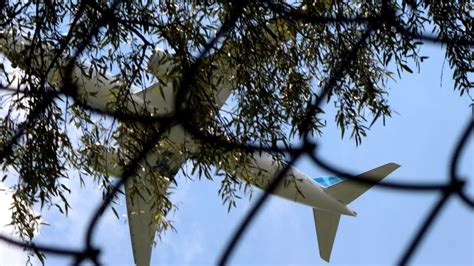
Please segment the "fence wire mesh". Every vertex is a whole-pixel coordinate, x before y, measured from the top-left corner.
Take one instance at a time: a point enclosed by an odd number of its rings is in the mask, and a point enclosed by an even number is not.
[[[298,147],[289,148],[269,147],[234,142],[217,138],[202,131],[187,119],[189,110],[183,109],[180,105],[176,105],[176,111],[172,116],[162,117],[146,117],[117,113],[95,108],[78,98],[76,84],[69,77],[58,90],[46,92],[41,103],[35,106],[24,122],[20,124],[15,133],[3,147],[0,153],[0,161],[13,152],[13,147],[28,129],[53,100],[63,95],[73,99],[80,106],[95,113],[112,117],[122,121],[137,121],[149,124],[158,124],[162,130],[157,131],[142,143],[143,148],[125,168],[121,178],[114,184],[114,188],[97,207],[88,225],[84,246],[81,250],[64,248],[59,245],[46,245],[18,240],[5,235],[0,235],[0,240],[20,248],[40,251],[50,255],[70,257],[75,265],[90,261],[97,265],[101,264],[99,260],[102,248],[92,245],[92,239],[102,215],[122,186],[135,174],[140,163],[158,142],[161,133],[176,123],[182,124],[186,131],[201,142],[219,146],[229,150],[261,151],[285,153],[289,158],[285,168],[276,175],[268,187],[242,219],[238,227],[234,230],[217,263],[221,265],[226,265],[239,242],[270,194],[276,189],[291,166],[304,155],[309,156],[316,165],[335,175],[360,182],[374,184],[371,180],[358,177],[335,164],[324,161],[318,153],[319,142],[309,137],[308,130],[303,134],[303,143]],[[265,7],[281,16],[285,16],[297,21],[308,23],[358,23],[366,26],[358,42],[350,49],[340,54],[341,61],[330,75],[328,80],[321,87],[321,96],[311,104],[305,114],[305,125],[309,125],[312,118],[334,88],[336,80],[351,66],[359,51],[366,43],[369,36],[379,27],[386,24],[396,28],[398,32],[412,38],[440,45],[455,43],[470,47],[474,46],[474,40],[465,36],[455,38],[441,37],[418,33],[405,28],[394,20],[395,13],[386,2],[382,2],[381,13],[375,17],[323,17],[301,13],[269,1],[262,1]],[[391,182],[375,183],[376,186],[389,188],[395,190],[420,191],[440,191],[439,200],[434,204],[408,245],[400,256],[397,265],[407,265],[420,247],[427,232],[451,198],[459,197],[469,210],[474,209],[474,199],[466,193],[466,179],[459,174],[459,164],[462,150],[466,145],[474,129],[474,121],[472,116],[467,122],[451,155],[449,176],[446,181],[441,183],[411,183]],[[176,98],[177,103],[195,81],[195,78],[204,57],[209,54],[212,48],[234,28],[244,9],[252,1],[232,1],[232,7],[225,21],[215,35],[205,46],[192,65],[184,69]],[[111,20],[117,20],[114,13],[122,1],[116,0],[106,9],[101,11],[102,16],[96,26],[89,31],[65,68],[65,76],[71,77],[76,61],[103,26]],[[18,88],[3,87],[0,89],[12,92],[18,92]],[[81,15],[84,10],[78,10],[77,18]],[[61,53],[57,53],[54,61],[58,60]],[[64,44],[68,43],[69,34]],[[95,5],[92,1],[88,5]]]

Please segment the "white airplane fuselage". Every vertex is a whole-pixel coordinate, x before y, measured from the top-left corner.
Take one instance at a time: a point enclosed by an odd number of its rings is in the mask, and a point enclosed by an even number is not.
[[[280,182],[280,186],[272,193],[278,196],[315,208],[346,215],[355,216],[355,212],[351,210],[345,205],[325,192],[324,188],[296,168],[291,167]],[[169,82],[164,88],[156,88],[156,90],[162,89],[162,92],[153,91],[153,87],[147,90],[151,89],[150,93],[133,94],[132,98],[134,102],[129,104],[129,109],[132,110],[142,107],[156,115],[165,115],[174,113],[175,101],[175,90]],[[272,158],[271,154],[256,151],[252,156],[249,167],[254,173],[256,178],[250,181],[255,186],[261,189],[265,189],[283,168],[284,162],[278,161]],[[79,88],[84,90],[78,93],[83,96],[90,95],[94,95],[93,100],[87,99],[87,102],[98,108],[108,108],[108,103],[99,100],[102,98],[112,100],[107,92],[113,91],[118,86],[111,76],[108,80],[82,80],[78,77]],[[164,141],[168,142],[168,146],[183,150],[183,148],[188,151],[196,152],[200,145],[189,133],[187,133],[181,124],[175,124],[168,129],[164,134]],[[237,169],[223,169],[227,171],[235,171],[236,176],[241,176]]]
[[[362,184],[351,180],[310,178],[297,169],[291,167],[284,173],[280,184],[272,193],[283,198],[312,207],[315,218],[320,254],[324,260],[329,261],[340,215],[356,216],[355,212],[348,208],[348,204],[368,190],[374,184]],[[145,112],[156,117],[174,113],[177,81],[171,78],[170,73],[176,65],[164,51],[157,51],[150,59],[148,70],[163,82],[157,83],[142,91],[132,87],[130,91],[131,96],[123,107],[133,114],[139,115]],[[123,85],[110,74],[100,75],[94,71],[89,75],[84,75],[80,65],[76,64],[70,77],[64,77],[65,62],[54,66],[47,77],[49,83],[59,88],[64,83],[62,78],[72,78],[76,86],[78,97],[87,104],[95,108],[114,112],[116,107],[116,93]],[[152,245],[157,226],[150,225],[152,220],[150,211],[151,201],[149,197],[135,199],[139,204],[129,204],[127,195],[127,207],[134,258],[137,265],[149,265]],[[247,167],[238,166],[221,166],[224,171],[248,181],[258,188],[264,189],[284,170],[285,162],[276,159],[267,153],[257,151],[242,158]],[[209,79],[216,89],[210,96],[217,110],[222,107],[236,85],[234,79],[236,69],[224,61],[217,59],[219,73],[211,73]],[[178,123],[172,125],[165,131],[163,141],[177,154],[182,154],[184,163],[187,158],[186,152],[199,152],[201,144]],[[0,32],[0,52],[13,62],[25,49],[29,42],[22,37]],[[396,164],[390,163],[361,174],[365,178],[378,182],[400,166]],[[121,166],[117,164],[116,153],[106,157],[104,164],[97,170],[109,175],[120,176],[122,172]],[[48,67],[52,56],[36,57],[32,61],[33,66],[42,62]],[[156,163],[157,154],[149,154],[146,160]],[[140,172],[139,175],[147,175]],[[242,178],[250,176],[253,178]]]

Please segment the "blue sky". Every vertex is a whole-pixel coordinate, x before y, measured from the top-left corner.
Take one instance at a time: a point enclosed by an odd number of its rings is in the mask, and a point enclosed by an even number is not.
[[[422,65],[421,74],[404,74],[401,80],[392,83],[389,97],[394,113],[384,127],[379,122],[372,128],[361,146],[356,147],[352,140],[342,139],[333,121],[335,111],[331,104],[326,106],[328,125],[319,141],[321,145],[320,153],[324,158],[356,173],[362,172],[389,162],[395,162],[403,166],[385,179],[391,181],[421,182],[446,181],[448,174],[450,156],[463,127],[471,116],[470,99],[453,90],[451,72],[446,61],[441,83],[444,51],[437,45],[429,45],[421,51],[431,58]],[[349,265],[356,264],[391,265],[397,262],[430,209],[440,196],[437,192],[417,193],[374,188],[352,203],[350,207],[358,212],[358,217],[342,217],[336,238],[331,259],[331,265]],[[178,232],[167,232],[153,250],[152,264],[215,264],[224,246],[241,219],[260,193],[257,189],[251,201],[244,197],[229,214],[217,193],[220,183],[219,176],[213,180],[190,181],[181,174],[177,177],[179,184],[173,200],[179,205],[179,210],[170,216]],[[326,264],[319,258],[312,212],[310,208],[272,196],[249,229],[231,259],[231,264]],[[411,262],[424,265],[441,264],[474,265],[474,219],[472,213],[458,198],[453,197],[448,202]],[[43,226],[37,241],[71,247],[82,247],[83,237],[88,221],[102,197],[93,183],[89,183],[84,190],[79,188],[79,180],[73,177],[70,182],[74,189],[70,199],[73,208],[66,219],[52,210],[43,218],[52,226]],[[122,218],[118,221],[110,210],[102,219],[93,241],[103,249],[101,260],[106,265],[132,265],[133,261],[126,217],[125,200],[117,207]],[[461,172],[469,179],[469,194],[474,195],[473,176],[473,145],[472,139],[462,154]],[[297,167],[311,177],[329,175],[306,158],[298,162]],[[47,260],[47,265],[62,265],[70,263],[69,259],[51,256]]]

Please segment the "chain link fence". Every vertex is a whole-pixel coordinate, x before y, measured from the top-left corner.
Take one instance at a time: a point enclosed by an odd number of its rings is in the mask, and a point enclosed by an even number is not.
[[[62,95],[72,98],[81,107],[99,114],[111,116],[124,122],[133,121],[158,124],[161,130],[157,131],[142,143],[143,148],[126,167],[120,179],[116,182],[112,191],[107,194],[103,202],[94,210],[94,214],[88,225],[84,246],[82,249],[67,249],[58,245],[52,246],[17,240],[0,234],[0,240],[21,248],[40,251],[48,255],[70,257],[75,265],[90,261],[99,266],[101,249],[92,245],[92,239],[102,215],[122,186],[135,174],[140,163],[158,142],[161,133],[176,123],[181,123],[189,134],[203,143],[217,145],[229,150],[262,151],[287,154],[289,159],[284,169],[275,176],[265,192],[259,197],[237,227],[231,234],[228,242],[217,263],[221,265],[227,265],[235,248],[268,197],[278,186],[289,168],[304,155],[309,156],[315,164],[337,176],[372,184],[371,180],[358,177],[337,165],[325,162],[318,153],[319,143],[309,137],[308,129],[302,137],[303,141],[300,146],[292,148],[265,147],[233,142],[221,139],[202,131],[187,120],[187,111],[178,105],[175,114],[169,117],[144,117],[117,113],[96,109],[81,101],[77,96],[77,88],[71,78],[65,80],[63,85],[59,90],[46,93],[42,102],[34,107],[27,118],[17,129],[15,133],[4,146],[0,153],[0,160],[3,161],[5,157],[13,152],[13,147],[23,135],[26,129],[34,123],[38,114],[42,113],[53,100]],[[358,52],[366,43],[369,36],[381,25],[386,24],[396,28],[398,32],[416,39],[441,45],[452,43],[457,43],[470,47],[474,46],[474,41],[463,36],[453,39],[427,35],[422,35],[404,28],[393,19],[395,13],[383,2],[380,15],[376,17],[321,17],[298,13],[265,0],[264,5],[276,13],[287,16],[296,21],[300,20],[306,23],[358,23],[366,25],[366,30],[362,33],[358,42],[350,49],[340,54],[341,61],[330,75],[328,80],[321,86],[321,96],[310,105],[304,116],[307,125],[333,89],[336,81],[352,64]],[[474,121],[472,117],[466,123],[451,157],[449,175],[444,183],[410,183],[390,182],[376,183],[377,186],[406,191],[440,191],[440,196],[399,258],[397,264],[407,265],[421,246],[423,239],[449,199],[458,197],[471,211],[474,207],[474,199],[466,193],[466,180],[458,172],[461,153],[474,129]],[[217,42],[233,29],[248,1],[233,1],[232,8],[223,24],[214,37],[204,48],[193,64],[183,70],[182,81],[178,87],[177,100],[181,98],[195,81],[195,77],[204,57],[208,55]],[[121,1],[114,1],[107,10],[103,10],[99,23],[83,38],[83,45],[78,48],[65,69],[66,77],[71,77],[76,60],[84,51],[87,45],[107,22],[114,17],[114,11],[119,5]],[[1,89],[15,92],[18,90],[4,87]]]

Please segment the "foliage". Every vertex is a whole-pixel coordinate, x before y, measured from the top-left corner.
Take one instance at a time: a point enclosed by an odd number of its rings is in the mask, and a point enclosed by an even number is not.
[[[455,89],[463,94],[473,87],[472,74],[474,53],[471,46],[462,45],[473,41],[472,1],[327,1],[249,1],[242,3],[230,1],[92,1],[20,1],[0,3],[0,45],[7,31],[26,33],[32,44],[21,55],[1,48],[13,64],[21,67],[25,72],[16,75],[2,64],[0,77],[3,88],[10,96],[3,96],[4,107],[0,121],[1,161],[5,179],[19,180],[14,187],[13,224],[24,238],[32,239],[40,216],[32,213],[33,205],[55,207],[66,214],[70,207],[67,200],[69,189],[65,182],[74,172],[91,177],[104,188],[104,195],[113,188],[109,175],[97,173],[95,162],[103,160],[104,149],[120,149],[120,165],[126,165],[142,149],[143,140],[164,130],[158,123],[146,123],[99,113],[79,101],[71,88],[46,81],[57,65],[65,65],[71,58],[83,66],[84,74],[112,72],[123,86],[117,91],[115,111],[120,112],[132,85],[142,88],[161,81],[149,73],[144,73],[148,58],[156,47],[165,48],[183,68],[175,68],[172,74],[178,87],[182,73],[196,62],[198,54],[203,51],[237,6],[244,7],[235,24],[212,47],[209,55],[199,62],[199,81],[191,83],[189,93],[178,100],[186,105],[191,123],[201,131],[238,142],[272,147],[289,145],[291,140],[307,133],[317,137],[326,124],[322,110],[317,109],[309,121],[307,111],[323,96],[322,89],[328,82],[334,85],[324,100],[337,106],[335,120],[343,136],[349,131],[356,144],[360,144],[372,124],[392,114],[387,98],[387,81],[401,76],[402,72],[413,73],[427,57],[418,53],[424,41],[417,37],[425,31],[433,33],[431,40],[446,41],[446,59],[454,70]],[[198,154],[188,151],[200,176],[212,179],[214,162],[222,170],[239,164],[246,151],[233,152],[205,144]],[[166,176],[153,166],[156,162],[144,161],[140,167],[145,167],[157,181],[157,186],[147,193],[156,196],[156,221],[163,230],[171,226],[165,215],[174,207],[168,198],[173,176]],[[230,112],[217,112],[204,97],[218,86],[211,79],[231,79],[234,86]],[[249,187],[228,173],[222,173],[224,177],[220,193],[225,203],[233,207],[241,187]],[[347,57],[368,29],[370,33],[354,57],[347,62]],[[155,147],[153,152],[163,155],[168,148],[163,144]],[[225,68],[235,69],[235,76],[226,76]],[[348,64],[339,75],[333,76],[341,64]],[[118,135],[126,135],[129,140],[125,143]]]

